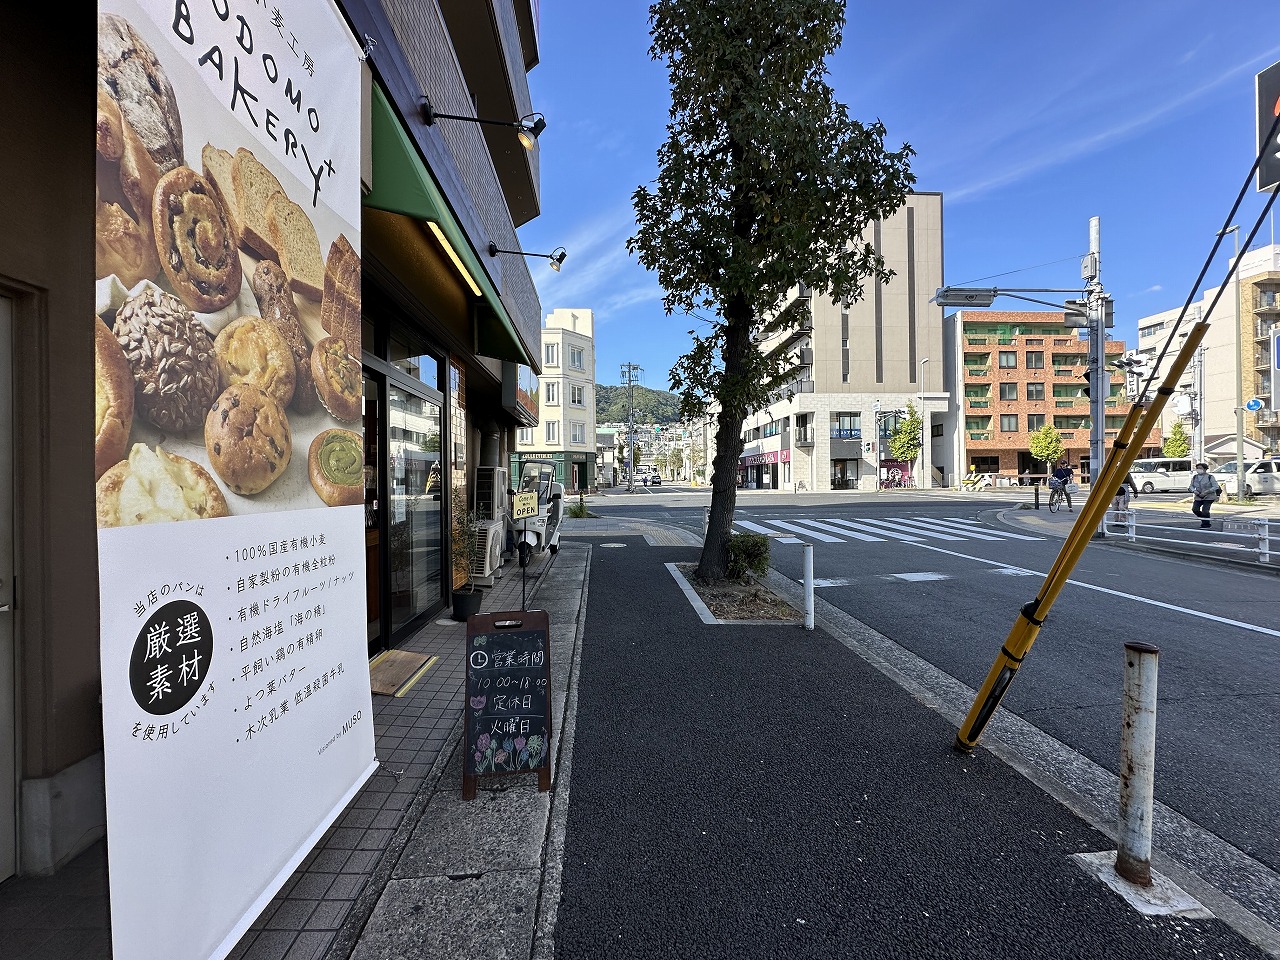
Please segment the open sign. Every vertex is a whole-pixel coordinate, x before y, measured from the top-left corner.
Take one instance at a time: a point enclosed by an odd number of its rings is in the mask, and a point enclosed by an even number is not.
[[[514,496],[512,513],[513,519],[518,520],[538,516],[538,497],[536,491],[527,493],[518,493]]]

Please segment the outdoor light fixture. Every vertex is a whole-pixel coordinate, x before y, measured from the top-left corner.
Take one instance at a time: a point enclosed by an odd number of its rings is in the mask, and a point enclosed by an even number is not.
[[[546,121],[541,113],[528,114],[516,121],[496,120],[436,112],[427,98],[423,97],[420,104],[422,120],[428,126],[433,125],[437,119],[446,119],[490,125],[515,128],[520,142],[528,150],[532,150],[537,139],[546,127]]]
[[[567,251],[562,247],[558,247],[549,254],[531,253],[522,251],[499,249],[495,243],[490,242],[488,246],[489,255],[494,258],[499,254],[505,254],[544,258],[549,260],[551,269],[556,272],[560,272],[561,266],[567,257]]]

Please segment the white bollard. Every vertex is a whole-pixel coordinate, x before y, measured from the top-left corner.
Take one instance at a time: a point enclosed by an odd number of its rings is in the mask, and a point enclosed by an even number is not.
[[[813,558],[813,544],[805,543],[803,549],[804,563],[805,607],[805,630],[814,630],[815,620],[815,604]]]
[[[1121,737],[1118,848],[1115,867],[1118,876],[1137,885],[1150,886],[1152,882],[1150,869],[1155,761],[1157,681],[1159,647],[1143,642],[1126,642],[1125,647],[1125,665]]]
[[[1259,532],[1259,561],[1266,564],[1270,561],[1269,522],[1267,518],[1260,518],[1254,521],[1257,524]]]
[[[1127,527],[1128,541],[1132,543],[1136,541],[1136,511],[1131,509],[1127,511]]]

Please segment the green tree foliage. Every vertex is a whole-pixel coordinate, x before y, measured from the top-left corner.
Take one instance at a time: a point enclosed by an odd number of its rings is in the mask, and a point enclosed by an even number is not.
[[[680,399],[676,394],[639,386],[633,387],[635,418],[637,423],[676,424],[680,419]],[[624,386],[609,386],[596,384],[596,420],[602,423],[626,423],[628,418],[628,388]]]
[[[1176,419],[1169,433],[1164,439],[1162,446],[1163,456],[1180,458],[1189,456],[1191,449],[1191,443],[1181,420]]]
[[[1064,448],[1062,438],[1055,427],[1051,423],[1047,422],[1029,436],[1029,449],[1033,458],[1048,465],[1053,464],[1061,458]]]
[[[889,451],[893,459],[907,463],[913,462],[922,451],[922,420],[919,412],[912,401],[908,401],[906,418],[899,418],[896,429],[889,439]]]
[[[880,255],[860,238],[866,226],[899,210],[914,179],[909,170],[910,147],[887,151],[883,124],[856,122],[828,85],[826,59],[841,45],[845,0],[657,0],[650,5],[651,56],[667,64],[671,96],[667,139],[658,151],[659,176],[633,193],[638,228],[627,247],[659,277],[667,313],[707,311],[706,326],[689,332],[694,344],[670,371],[672,387],[682,395],[681,416],[692,419],[718,404],[710,524],[697,571],[702,580],[725,578],[744,418],[762,407],[794,376],[795,354],[760,351],[754,342],[793,328],[810,313],[806,300],[785,301],[799,283],[841,302],[861,299],[863,281],[885,282],[890,275]]]

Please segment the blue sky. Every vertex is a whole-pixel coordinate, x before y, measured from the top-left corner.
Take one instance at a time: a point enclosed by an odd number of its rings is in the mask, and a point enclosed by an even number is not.
[[[944,282],[1015,287],[1072,287],[1079,282],[1079,257],[1088,250],[1088,218],[1101,217],[1102,280],[1116,302],[1116,337],[1135,343],[1137,318],[1181,305],[1255,155],[1254,74],[1280,59],[1274,0],[1240,0],[1230,5],[1197,0],[1078,0],[1072,3],[982,0],[961,4],[925,0],[912,4],[849,0],[843,47],[830,61],[832,87],[857,119],[885,121],[891,148],[908,141],[915,149],[916,189],[944,193]],[[543,253],[563,244],[570,254],[559,275],[530,260],[544,309],[586,307],[596,310],[597,382],[615,385],[624,362],[641,364],[646,386],[668,389],[667,371],[688,346],[692,318],[664,315],[657,280],[626,253],[625,240],[635,232],[631,193],[654,176],[669,102],[664,68],[648,58],[647,2],[640,0],[541,0],[541,64],[529,75],[534,105],[548,117],[541,150],[542,216],[519,230],[524,249]],[[1239,218],[1245,235],[1264,202],[1251,188]],[[1223,256],[1208,280],[1220,279],[1228,264]],[[1019,301],[1002,299],[996,308],[1020,309]],[[1265,225],[1257,241],[1270,241]]]

